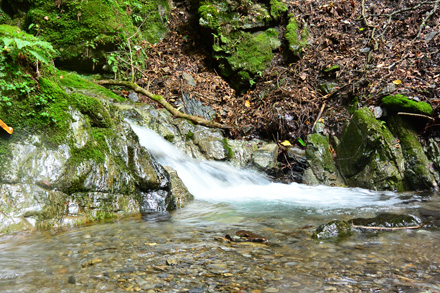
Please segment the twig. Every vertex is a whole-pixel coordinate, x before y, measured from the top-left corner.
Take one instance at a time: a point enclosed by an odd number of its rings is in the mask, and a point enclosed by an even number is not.
[[[369,230],[385,230],[389,231],[396,230],[415,229],[418,229],[423,227],[423,224],[416,226],[398,227],[382,227],[370,226],[356,225],[352,224],[353,229],[354,228],[357,228]]]
[[[320,119],[326,105],[326,103],[324,102],[320,110],[316,120],[315,121],[312,128],[312,131],[314,131],[316,125],[318,120]]]
[[[102,80],[97,83],[103,85],[114,85],[125,86],[133,90],[146,96],[155,101],[161,105],[173,115],[176,117],[181,118],[187,119],[197,124],[203,125],[209,127],[227,129],[231,128],[230,126],[207,120],[207,119],[197,116],[182,113],[170,104],[160,95],[156,95],[145,89],[141,87],[135,83],[126,81],[110,80]]]
[[[408,116],[412,116],[419,117],[427,119],[434,121],[436,120],[432,117],[422,114],[411,113],[403,112],[399,112],[396,114],[401,115]]]
[[[436,0],[434,4],[434,6],[432,10],[428,13],[427,14],[425,18],[419,28],[418,34],[417,35],[414,39],[414,40],[419,38],[423,30],[426,25],[427,22],[432,16],[436,11],[440,2],[440,0]]]

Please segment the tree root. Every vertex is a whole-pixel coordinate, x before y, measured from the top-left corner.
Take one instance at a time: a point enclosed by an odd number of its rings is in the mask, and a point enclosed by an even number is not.
[[[181,112],[175,108],[170,104],[160,95],[156,95],[145,89],[133,82],[114,80],[102,80],[98,82],[101,85],[111,85],[124,86],[130,88],[136,92],[144,95],[155,101],[161,105],[173,115],[178,118],[182,118],[187,119],[193,122],[193,123],[213,128],[228,129],[232,127],[219,123],[212,121],[210,121],[202,117],[186,114]]]

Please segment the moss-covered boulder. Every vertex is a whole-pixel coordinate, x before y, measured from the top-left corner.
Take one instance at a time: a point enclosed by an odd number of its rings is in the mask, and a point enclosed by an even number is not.
[[[167,31],[166,24],[166,17],[169,10],[168,1],[131,0],[120,2],[111,0],[75,1],[56,1],[32,0],[20,1],[4,0],[2,4],[13,18],[24,14],[26,19],[22,27],[28,29],[31,33],[42,36],[45,40],[51,42],[60,53],[57,63],[72,70],[88,71],[103,70],[107,65],[109,58],[109,52],[114,52],[122,49],[119,58],[126,58],[123,52],[127,47],[129,37],[133,48],[143,40],[147,40],[153,43],[164,37]]]
[[[404,174],[407,181],[413,190],[424,190],[437,187],[437,183],[433,174],[435,173],[433,163],[428,158],[423,148],[418,139],[417,133],[411,124],[403,118],[394,115],[388,118],[388,123],[389,127],[394,135],[399,138],[402,150],[405,160],[405,170]]]
[[[206,35],[212,39],[213,57],[218,60],[221,74],[228,79],[235,88],[241,90],[247,89],[255,83],[255,79],[269,66],[273,58],[273,50],[277,49],[281,44],[278,38],[280,32],[275,27],[282,17],[287,11],[287,6],[280,1],[272,0],[268,3],[264,1],[256,2],[237,0],[227,2],[215,0],[202,1],[198,9],[199,15],[199,23]]]
[[[52,48],[49,44],[23,32],[19,28],[0,25],[0,32],[4,45],[1,49],[0,60],[0,118],[15,130],[11,135],[0,129],[0,234],[41,227],[73,225],[154,211],[167,211],[177,206],[173,198],[169,174],[150,155],[139,143],[138,138],[115,106],[122,98],[84,78],[72,73],[57,71],[47,59],[51,57]],[[36,60],[41,61],[40,66],[35,66]]]
[[[352,235],[352,229],[350,224],[345,221],[338,220],[334,220],[325,224],[320,225],[313,234],[311,238],[318,239],[333,239],[342,240]]]
[[[403,154],[397,140],[388,129],[383,121],[378,121],[370,110],[366,108],[362,108],[354,113],[350,122],[346,128],[340,143],[337,148],[337,156],[336,160],[339,171],[349,186],[354,186],[367,188],[375,190],[395,190],[402,191],[407,188],[404,175],[405,165]]]
[[[338,177],[336,166],[333,160],[333,156],[331,152],[331,147],[329,143],[328,137],[322,135],[315,133],[317,134],[311,134],[307,137],[306,154],[307,160],[310,167],[305,171],[303,179],[305,183],[312,185],[322,184],[327,185],[341,185],[342,181]]]
[[[432,106],[426,102],[416,101],[411,99],[406,96],[399,94],[395,95],[390,95],[382,98],[382,102],[384,107],[393,112],[404,112],[420,114],[431,116],[433,112]]]

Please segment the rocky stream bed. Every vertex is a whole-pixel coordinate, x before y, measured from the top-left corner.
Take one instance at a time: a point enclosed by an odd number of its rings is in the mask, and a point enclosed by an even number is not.
[[[0,270],[0,287],[3,292],[129,292],[346,292],[436,292],[440,290],[440,256],[439,251],[440,231],[434,229],[400,230],[389,232],[356,233],[343,241],[323,241],[311,239],[311,234],[322,221],[331,217],[342,219],[363,215],[372,215],[389,207],[367,207],[355,209],[321,209],[257,203],[254,211],[239,205],[223,203],[214,204],[204,201],[196,201],[171,214],[169,218],[152,217],[141,219],[135,218],[78,228],[53,230],[0,238],[0,261],[5,265]],[[267,243],[243,242],[231,242],[225,239],[226,234],[232,235],[243,228],[268,237]],[[434,195],[428,203],[423,200],[404,202],[392,209],[396,212],[409,211],[416,214],[419,206],[439,206],[438,197]]]

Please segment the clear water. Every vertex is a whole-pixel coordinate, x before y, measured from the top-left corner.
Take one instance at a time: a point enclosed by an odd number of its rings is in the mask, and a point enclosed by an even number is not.
[[[365,190],[271,183],[260,174],[250,171],[238,170],[222,163],[194,161],[149,130],[133,126],[142,143],[160,162],[176,169],[187,187],[195,196],[195,201],[172,213],[170,219],[132,219],[77,228],[19,234],[0,238],[0,292],[124,292],[128,291],[153,292],[349,292],[440,292],[440,231],[434,228],[368,233],[357,233],[342,242],[312,240],[311,235],[318,225],[334,219],[346,220],[357,217],[372,217],[381,212],[390,212],[419,215],[419,208],[427,208],[440,213],[440,199],[438,194],[401,194],[376,192]],[[236,244],[223,240],[226,234],[232,235],[239,230],[248,230],[268,238],[269,244],[240,243]]]

